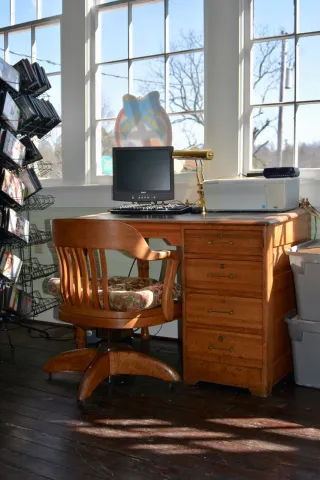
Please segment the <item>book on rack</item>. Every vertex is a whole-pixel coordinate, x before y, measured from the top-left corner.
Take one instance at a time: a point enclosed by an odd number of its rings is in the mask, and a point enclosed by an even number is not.
[[[0,132],[0,165],[2,161],[3,162],[9,165],[9,168],[18,168],[22,167],[26,154],[26,149],[25,145],[18,140],[12,133],[7,130],[1,129]]]
[[[26,57],[15,64],[14,67],[16,71],[20,73],[21,83],[20,87],[22,92],[29,92],[37,96],[43,93],[52,87],[43,67],[36,62],[31,63]]]
[[[24,317],[28,317],[31,313],[32,309],[32,297],[26,292],[15,286],[4,285],[2,289],[2,303],[1,308],[6,311],[13,312]]]
[[[22,261],[10,251],[5,248],[3,248],[0,254],[0,274],[7,279],[11,281],[17,281],[22,267]]]
[[[4,230],[17,237],[27,242],[29,241],[30,225],[29,220],[22,216],[12,209],[8,208],[4,208],[2,214],[2,219],[1,226]]]
[[[0,114],[2,120],[7,126],[11,128],[11,130],[17,131],[18,130],[20,114],[20,110],[8,91],[2,91],[0,102],[1,107]]]
[[[9,87],[13,89],[17,92],[19,92],[20,86],[20,75],[19,71],[9,64],[4,60],[0,57],[0,79],[6,83]]]
[[[23,205],[25,196],[25,186],[19,177],[12,172],[8,171],[7,169],[3,169],[0,178],[0,193],[4,200],[7,204],[12,205],[18,204],[19,205]]]
[[[19,177],[20,179],[23,183],[25,187],[25,198],[27,198],[33,195],[43,188],[33,168],[29,167],[30,168],[26,168],[19,173]]]
[[[26,147],[25,164],[30,164],[43,159],[42,155],[34,143],[30,138],[31,137],[25,136],[27,137],[24,137],[20,140],[22,144]]]

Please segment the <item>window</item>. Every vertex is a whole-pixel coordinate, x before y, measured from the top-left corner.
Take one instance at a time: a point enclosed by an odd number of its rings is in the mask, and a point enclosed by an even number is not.
[[[131,94],[137,97],[143,97],[150,92],[158,91],[160,95],[160,104],[168,114],[172,125],[172,143],[175,148],[182,149],[194,146],[203,147],[204,139],[204,49],[203,0],[121,0],[112,3],[103,1],[95,8],[95,55],[92,66],[95,76],[95,107],[91,117],[96,140],[92,142],[91,159],[91,167],[96,176],[92,176],[93,181],[99,181],[102,175],[112,173],[111,164],[111,151],[116,142],[114,135],[116,119],[123,105],[123,95]],[[184,172],[193,166],[176,161],[176,172]]]
[[[319,81],[320,71],[320,2],[316,0],[253,0],[247,3],[251,10],[247,20],[245,31],[245,45],[250,53],[250,66],[245,77],[245,91],[250,91],[250,96],[245,96],[244,105],[245,122],[244,137],[244,170],[261,169],[268,166],[298,166],[303,169],[320,168],[320,132],[319,128],[320,108],[320,85]]]
[[[61,70],[60,47],[60,16],[62,12],[62,0],[0,0],[0,56],[13,65],[23,58],[27,58],[32,62],[36,61],[45,69],[52,87],[44,96],[49,98],[56,109],[61,115]],[[37,143],[45,161],[52,163],[52,170],[45,169],[39,172],[42,178],[58,179],[62,177],[61,144],[61,124]]]

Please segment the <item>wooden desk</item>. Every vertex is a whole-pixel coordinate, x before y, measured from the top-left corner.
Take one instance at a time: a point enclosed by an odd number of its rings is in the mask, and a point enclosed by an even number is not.
[[[310,238],[310,216],[302,209],[280,214],[208,214],[204,217],[192,214],[176,216],[132,216],[103,213],[91,217],[108,220],[119,220],[130,224],[137,228],[145,238],[162,238],[172,245],[181,246],[182,254],[183,314],[183,364],[184,380],[188,383],[205,381],[249,388],[252,393],[261,396],[267,396],[274,385],[291,370],[291,348],[284,316],[295,308],[293,278],[285,249]],[[146,266],[142,264],[139,271],[146,273]]]

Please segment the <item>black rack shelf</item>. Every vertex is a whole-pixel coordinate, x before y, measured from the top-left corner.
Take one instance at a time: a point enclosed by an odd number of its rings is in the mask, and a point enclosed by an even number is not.
[[[15,205],[14,209],[17,211],[25,211],[40,210],[44,210],[48,208],[54,204],[55,198],[51,195],[40,195],[36,194],[26,199],[25,203],[22,205]]]
[[[39,230],[35,224],[31,224],[30,227],[30,232],[28,245],[32,246],[37,245],[48,243],[51,239],[51,232],[48,230]]]
[[[49,310],[59,305],[61,299],[57,298],[43,298],[38,290],[33,293],[32,300],[32,316],[37,316],[45,311]]]
[[[37,279],[44,278],[57,272],[58,270],[58,266],[53,264],[51,265],[42,265],[37,258],[32,257],[28,260],[25,260],[23,263],[19,281],[23,284]]]

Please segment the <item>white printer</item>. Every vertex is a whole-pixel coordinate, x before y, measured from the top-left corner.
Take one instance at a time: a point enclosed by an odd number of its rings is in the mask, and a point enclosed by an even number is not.
[[[299,205],[299,195],[300,177],[274,178],[244,178],[206,180],[203,185],[207,211],[268,211],[281,212],[297,208]]]

